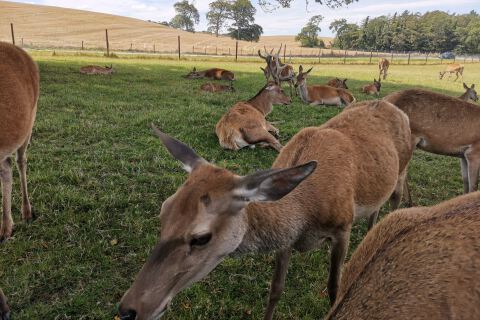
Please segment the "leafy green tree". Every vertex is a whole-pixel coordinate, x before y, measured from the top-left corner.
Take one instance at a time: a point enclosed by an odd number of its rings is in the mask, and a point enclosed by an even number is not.
[[[206,16],[208,23],[208,31],[214,33],[218,37],[219,33],[225,25],[228,19],[229,15],[228,15],[230,8],[230,2],[227,0],[217,0],[210,3],[209,6],[209,10]]]
[[[260,37],[263,32],[263,28],[260,25],[256,24],[251,24],[241,29],[240,30],[240,37],[238,37],[242,40],[250,41],[254,41],[258,42]],[[238,31],[239,30],[235,29],[231,28],[229,34],[232,38],[236,38]]]
[[[286,8],[290,7],[290,4],[295,0],[258,0],[259,5],[264,8],[267,9],[275,8],[279,6]],[[359,1],[357,0],[314,0],[315,3],[319,3],[320,5],[324,5],[330,8],[336,8],[353,3]],[[309,0],[305,0],[306,5],[308,6],[310,2]]]
[[[194,25],[199,23],[200,17],[199,13],[195,6],[191,4],[186,0],[184,0],[174,4],[174,9],[175,7],[176,14],[170,22],[170,26],[178,29],[182,29],[190,32],[194,32]]]
[[[255,19],[254,17],[256,10],[250,1],[251,0],[236,0],[231,3],[229,8],[228,15],[229,19],[233,21],[232,25],[229,29],[229,33],[231,37],[238,40],[257,41],[262,33],[263,33],[263,29],[259,26],[254,24]],[[246,30],[246,32],[242,32],[242,30]],[[255,37],[251,38],[253,34]]]
[[[325,45],[318,39],[318,35],[321,30],[319,26],[320,22],[323,20],[323,16],[319,15],[316,15],[311,17],[308,23],[302,28],[300,33],[296,36],[295,40],[300,42],[302,47],[318,47],[322,44]]]
[[[341,20],[336,20],[331,23],[329,27],[330,30],[336,30],[336,36],[332,45],[341,49],[349,49],[356,48],[361,36],[360,30],[357,24],[350,24],[344,19],[339,19]]]

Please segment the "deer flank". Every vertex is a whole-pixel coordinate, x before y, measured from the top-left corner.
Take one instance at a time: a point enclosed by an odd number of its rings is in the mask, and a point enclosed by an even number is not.
[[[383,58],[381,58],[378,63],[379,73],[379,78],[380,80],[383,74],[383,80],[385,80],[388,74],[388,70],[390,65],[390,63],[387,59]]]
[[[200,89],[203,91],[214,93],[221,92],[234,92],[235,90],[233,86],[234,85],[223,85],[211,83],[206,83],[201,85]]]
[[[197,71],[195,67],[194,67],[192,71],[185,76],[186,78],[191,79],[199,79],[204,78],[212,80],[217,80],[236,81],[235,76],[233,72],[223,69],[218,68],[214,68],[202,71]]]
[[[447,72],[449,74],[449,78],[448,76],[449,79],[454,72],[456,75],[455,81],[459,78],[459,74],[463,80],[463,76],[464,66],[460,64],[456,63],[452,63],[454,64],[449,64],[444,71],[439,72],[439,78],[441,80]]]
[[[326,85],[337,88],[348,89],[346,82],[349,79],[344,79],[342,80],[338,78],[334,78],[334,79],[329,80]]]
[[[362,92],[367,94],[372,95],[374,94],[378,96],[380,92],[381,86],[381,80],[377,81],[375,78],[373,84],[369,84],[362,87]]]
[[[103,67],[94,65],[87,65],[89,66],[84,66],[80,68],[80,73],[89,75],[100,74],[110,74],[114,73],[114,70],[112,66],[108,67],[108,66]]]

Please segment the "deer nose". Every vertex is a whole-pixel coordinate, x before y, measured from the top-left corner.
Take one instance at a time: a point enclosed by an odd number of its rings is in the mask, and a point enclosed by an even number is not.
[[[135,320],[137,315],[137,312],[134,310],[133,309],[123,310],[120,308],[119,312],[120,320]]]

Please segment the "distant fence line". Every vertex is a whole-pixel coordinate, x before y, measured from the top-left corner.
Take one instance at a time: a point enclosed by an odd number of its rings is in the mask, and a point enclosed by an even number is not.
[[[131,40],[129,48],[109,40],[109,34],[107,28],[105,31],[104,46],[99,45],[99,41],[91,41],[92,43],[83,40],[79,42],[44,43],[37,41],[30,41],[26,38],[15,39],[14,25],[10,23],[11,31],[11,42],[23,48],[30,49],[64,49],[80,51],[105,51],[107,56],[112,56],[112,52],[147,54],[174,55],[180,59],[184,56],[210,56],[231,57],[236,61],[241,57],[256,57],[259,48],[255,46],[251,47],[239,47],[239,42],[235,41],[235,46],[199,45],[182,45],[181,36],[172,37],[168,38],[170,45],[168,49],[165,48],[166,39],[161,39],[157,42],[149,43],[144,42],[138,43]],[[285,45],[281,53],[287,63],[296,58],[307,58],[317,63],[349,63],[376,64],[379,58],[388,58],[392,64],[443,64],[443,59],[439,58],[439,53],[433,52],[397,52],[350,50],[343,50],[331,48],[310,48],[290,49]],[[446,63],[460,62],[467,63],[480,62],[480,55],[461,56],[446,60]]]

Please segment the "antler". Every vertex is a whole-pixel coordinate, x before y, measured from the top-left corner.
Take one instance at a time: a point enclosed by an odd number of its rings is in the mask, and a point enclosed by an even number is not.
[[[260,48],[258,51],[259,58],[260,57],[265,60],[267,60],[267,56],[263,56],[261,53]]]

